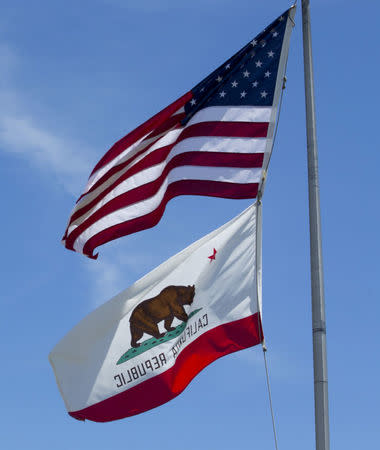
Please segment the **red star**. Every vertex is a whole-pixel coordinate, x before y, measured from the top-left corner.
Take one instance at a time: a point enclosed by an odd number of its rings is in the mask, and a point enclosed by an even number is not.
[[[217,252],[215,248],[213,250],[213,255],[207,257],[211,260],[209,261],[212,262],[212,260],[215,260],[215,256]]]

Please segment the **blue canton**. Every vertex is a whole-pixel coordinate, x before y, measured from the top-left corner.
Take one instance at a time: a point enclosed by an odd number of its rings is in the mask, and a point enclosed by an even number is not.
[[[279,62],[288,14],[288,10],[256,37],[206,78],[192,89],[193,97],[185,106],[186,118],[181,122],[185,125],[197,111],[209,106],[243,106],[247,105],[258,106],[272,106]]]

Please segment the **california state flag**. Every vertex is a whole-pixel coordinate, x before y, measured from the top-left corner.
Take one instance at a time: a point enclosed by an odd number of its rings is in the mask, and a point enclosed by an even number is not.
[[[70,415],[76,419],[106,422],[141,413],[171,400],[183,391],[190,382],[201,370],[221,356],[258,344],[263,340],[260,317],[260,249],[259,220],[257,216],[258,205],[253,204],[236,218],[191,245],[165,262],[131,286],[87,316],[56,345],[49,357],[55,373],[58,386]]]

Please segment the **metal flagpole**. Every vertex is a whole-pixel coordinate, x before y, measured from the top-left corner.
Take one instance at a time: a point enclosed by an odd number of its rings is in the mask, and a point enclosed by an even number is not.
[[[315,420],[316,450],[329,450],[329,424],[328,401],[327,364],[326,339],[325,310],[322,255],[319,187],[317,145],[316,138],[314,91],[310,19],[310,0],[302,0],[303,47],[306,109],[308,169],[310,240],[311,282],[312,300],[313,359],[314,365],[314,386]]]

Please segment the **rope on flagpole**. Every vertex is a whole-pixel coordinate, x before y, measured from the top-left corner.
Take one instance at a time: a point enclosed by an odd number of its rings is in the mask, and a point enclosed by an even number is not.
[[[268,393],[272,423],[273,432],[275,445],[275,449],[278,450],[278,446],[276,428],[275,423],[274,412],[273,408],[271,391],[270,384],[268,367],[267,360],[266,356],[267,348],[265,344],[265,341],[263,341],[262,345],[264,361],[265,368],[266,378]]]
[[[263,352],[267,386],[270,409],[272,422],[272,426],[274,438],[275,450],[278,450],[278,446],[277,437],[274,414],[272,399],[269,376],[268,366],[266,356],[267,349],[262,331],[262,327],[261,306],[260,302],[262,293],[262,253],[261,249],[262,237],[262,193],[259,191],[257,198],[256,230],[255,249],[255,259],[256,281],[256,295],[258,315],[258,328],[259,338],[262,345]]]
[[[262,334],[262,324],[261,309],[259,304],[259,300],[261,297],[261,261],[262,217],[261,210],[262,206],[263,186],[264,186],[268,168],[273,151],[272,151],[271,151],[266,165],[263,169],[263,181],[257,195],[257,216],[258,220],[256,226],[256,275],[257,303],[259,314],[259,337],[262,344],[267,387],[271,415],[275,449],[278,450],[278,445],[277,436],[274,413],[271,391],[268,366],[266,355],[267,349],[265,340]],[[273,135],[272,150],[273,150],[274,144],[276,140],[283,98],[283,93],[286,87],[286,83],[287,79],[286,74],[288,59],[288,53],[286,57],[283,75],[282,86],[280,98],[278,105],[278,111],[275,129]],[[293,26],[295,26],[295,22],[291,16],[289,16]],[[296,8],[297,0],[295,1],[291,8]],[[259,277],[260,279],[260,289],[259,286]]]

